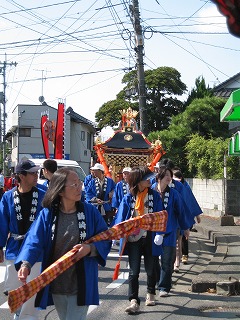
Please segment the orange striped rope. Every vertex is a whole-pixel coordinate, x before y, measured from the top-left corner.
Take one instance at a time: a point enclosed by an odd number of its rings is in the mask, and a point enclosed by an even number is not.
[[[29,282],[18,288],[8,292],[8,303],[11,313],[15,312],[21,305],[46,286],[67,269],[77,262],[75,254],[79,249],[73,249],[69,251],[43,271],[40,275]],[[89,243],[106,240],[118,240],[131,234],[135,229],[140,228],[146,230],[164,232],[166,231],[167,217],[167,211],[163,210],[163,211],[152,213],[146,214],[142,216],[135,217],[120,223],[107,230],[100,233],[92,237],[83,243]]]

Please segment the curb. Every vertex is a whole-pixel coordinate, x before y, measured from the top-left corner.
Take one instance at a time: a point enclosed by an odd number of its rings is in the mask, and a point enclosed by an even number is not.
[[[219,267],[223,262],[223,261],[227,255],[228,249],[228,241],[226,236],[221,233],[203,227],[199,225],[196,226],[197,231],[201,233],[209,240],[215,245],[216,250],[211,260],[207,266],[197,277],[192,280],[191,289],[192,292],[199,293],[207,292],[211,291],[216,292],[217,288],[217,282],[223,282],[223,278],[216,274]],[[225,289],[224,284],[221,287],[223,292]],[[230,286],[229,292],[233,290]]]

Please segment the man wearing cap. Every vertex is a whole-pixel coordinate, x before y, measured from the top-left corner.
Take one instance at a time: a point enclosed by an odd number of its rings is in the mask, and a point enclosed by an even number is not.
[[[37,188],[38,171],[40,167],[35,165],[31,160],[26,160],[19,163],[16,167],[16,178],[19,185],[6,192],[3,196],[0,205],[0,262],[4,262],[4,257],[3,248],[6,247],[5,258],[6,256],[6,261],[5,288],[6,292],[18,288],[21,284],[18,279],[17,271],[15,270],[14,263],[18,255],[23,240],[32,223],[42,208],[41,204],[45,193],[44,191]],[[18,310],[14,316],[14,319],[23,320],[33,320],[38,319],[37,310],[34,306],[35,297],[33,297],[23,304],[22,308]],[[31,273],[28,279],[29,281],[39,275],[40,271],[40,263],[38,263],[31,268]]]
[[[129,193],[129,187],[128,180],[129,174],[131,170],[131,167],[125,167],[122,171],[123,179],[116,184],[112,200],[112,207],[118,209],[119,206],[124,196],[128,193]]]
[[[112,199],[115,186],[115,182],[111,178],[104,176],[104,168],[102,164],[96,163],[93,167],[89,168],[93,171],[94,178],[89,182],[87,190],[85,190],[86,197],[86,201],[91,203],[94,205],[98,206],[98,209],[106,222],[110,224],[113,216]]]

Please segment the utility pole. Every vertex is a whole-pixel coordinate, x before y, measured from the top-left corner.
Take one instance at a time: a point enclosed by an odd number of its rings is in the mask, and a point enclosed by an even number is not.
[[[6,131],[6,120],[7,116],[6,111],[6,85],[7,87],[6,80],[6,70],[7,66],[13,66],[14,64],[15,68],[17,64],[16,62],[12,62],[8,63],[6,57],[6,53],[5,55],[5,61],[3,62],[0,61],[0,72],[3,76],[3,90],[2,99],[0,102],[1,102],[3,106],[3,110],[1,114],[1,120],[0,118],[1,124],[1,134],[2,140],[1,138],[2,144],[3,168],[3,172],[4,176],[6,172],[5,160],[6,156],[6,143],[5,139]]]
[[[144,65],[143,61],[144,51],[144,38],[140,21],[139,5],[138,0],[133,0],[132,2],[132,6],[129,7],[132,15],[132,21],[134,29],[135,35],[135,49],[137,60],[137,68],[138,84],[139,106],[140,125],[140,129],[143,133],[143,134],[147,135],[148,131],[147,119],[146,100],[146,93],[144,73]]]

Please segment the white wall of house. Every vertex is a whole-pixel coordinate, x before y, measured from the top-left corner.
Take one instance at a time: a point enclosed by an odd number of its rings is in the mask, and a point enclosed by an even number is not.
[[[44,153],[41,134],[41,114],[48,112],[49,116],[48,119],[56,122],[57,118],[57,109],[44,105],[17,105],[12,114],[12,129],[11,127],[12,138],[11,167],[15,167],[18,161],[25,158],[45,158]],[[87,136],[90,135],[93,142],[94,129],[91,129],[90,126],[72,121],[69,115],[65,114],[65,130],[64,139],[65,159],[76,160],[88,175],[88,173],[91,161],[92,142],[89,150],[87,147],[87,140],[81,140],[81,132],[84,132],[83,136],[87,139]],[[53,156],[54,152],[53,143],[49,141],[49,153]]]
[[[85,125],[86,124],[81,124],[81,126],[77,123],[71,120],[70,148],[71,150],[71,155],[75,161],[76,160],[80,165],[81,162],[81,166],[86,173],[87,175],[89,172],[90,165],[89,159],[91,159],[91,151],[93,148],[93,138],[94,132],[89,132],[89,126]]]

